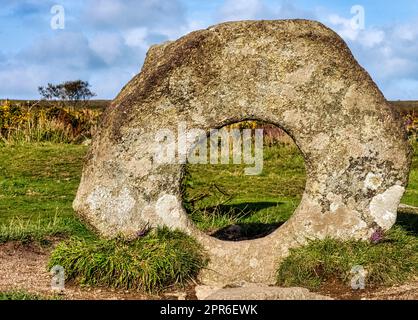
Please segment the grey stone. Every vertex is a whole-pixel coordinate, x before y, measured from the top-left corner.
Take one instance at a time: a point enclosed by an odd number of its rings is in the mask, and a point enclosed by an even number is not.
[[[224,288],[205,286],[200,286],[196,287],[196,295],[199,300],[332,300],[332,298],[327,296],[322,295],[311,292],[307,289],[298,287],[292,287],[288,288],[271,286],[260,284],[247,284],[240,287]]]
[[[91,145],[73,206],[80,216],[105,237],[114,237],[119,234],[131,236],[148,225],[176,227],[195,237],[206,249],[210,258],[210,266],[201,273],[201,280],[208,284],[228,283],[239,280],[274,284],[277,265],[288,254],[289,249],[305,244],[308,239],[320,239],[329,236],[340,239],[369,239],[375,230],[389,229],[396,220],[396,210],[407,183],[411,153],[400,118],[392,109],[367,72],[359,65],[342,39],[334,32],[318,22],[303,20],[278,20],[274,21],[246,21],[225,23],[191,33],[175,41],[152,47],[149,51],[142,69],[122,90],[106,111],[99,130]],[[305,158],[307,181],[301,203],[287,222],[268,236],[253,240],[234,242],[215,239],[198,230],[188,217],[182,205],[181,183],[184,164],[162,165],[155,162],[154,153],[159,144],[155,136],[163,128],[177,132],[179,122],[185,122],[189,128],[203,129],[207,133],[212,129],[247,119],[261,120],[280,126],[295,140]]]

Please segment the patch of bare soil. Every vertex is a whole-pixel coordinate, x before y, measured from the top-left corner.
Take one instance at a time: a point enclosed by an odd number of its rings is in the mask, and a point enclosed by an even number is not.
[[[47,269],[47,264],[49,255],[52,249],[51,247],[46,248],[35,244],[23,244],[12,242],[0,245],[0,291],[12,291],[23,290],[35,294],[40,294],[47,297],[54,296],[54,292],[51,289],[51,276]],[[133,300],[156,299],[160,299],[160,297],[141,294],[140,293],[117,290],[98,288],[83,288],[73,285],[66,285],[64,293],[60,296],[64,299],[79,300],[115,300],[128,299]]]
[[[341,283],[341,281],[331,281],[322,286],[318,291],[318,293],[326,295],[338,300],[418,300],[418,280],[416,279],[406,284],[397,286],[382,288],[375,287],[362,289],[354,290],[349,285]]]
[[[46,297],[51,297],[55,295],[51,288],[51,276],[47,269],[47,264],[49,255],[53,247],[43,247],[39,245],[31,244],[23,244],[10,242],[5,244],[0,244],[0,292],[23,290],[35,294],[39,294]],[[62,299],[79,300],[156,300],[160,299],[175,300],[197,299],[193,284],[181,290],[175,288],[168,290],[163,294],[159,296],[142,294],[137,292],[111,289],[107,288],[86,288],[70,284],[66,284],[64,293],[61,295]],[[345,285],[337,282],[331,282],[322,287],[318,293],[324,294],[336,299],[372,299],[385,300],[402,299],[414,300],[418,299],[418,279],[404,285],[380,289],[353,290]]]

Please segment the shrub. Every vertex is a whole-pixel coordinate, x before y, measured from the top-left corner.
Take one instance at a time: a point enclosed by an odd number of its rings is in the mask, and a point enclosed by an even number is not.
[[[78,143],[91,138],[96,130],[98,121],[101,114],[100,110],[88,109],[61,108],[54,105],[50,105],[41,107],[37,106],[17,104],[13,104],[9,101],[4,101],[0,106],[0,141],[7,143],[37,142]]]
[[[405,116],[405,124],[406,130],[408,135],[412,141],[418,141],[418,115],[417,115],[414,113],[410,113]]]

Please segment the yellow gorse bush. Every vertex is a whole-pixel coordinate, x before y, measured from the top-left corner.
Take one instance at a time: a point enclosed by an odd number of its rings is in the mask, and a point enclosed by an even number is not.
[[[7,100],[0,104],[0,128],[13,128],[22,124],[29,120],[29,115],[27,111],[22,110],[15,106],[10,103],[11,102]]]
[[[409,136],[418,140],[418,115],[415,115],[413,112],[412,114],[408,114],[405,118],[406,130]]]
[[[59,107],[52,105],[40,107],[33,103],[26,105],[5,100],[0,103],[0,141],[4,143],[27,142],[40,142],[45,141],[71,143],[78,143],[91,138],[96,128],[101,111],[84,108],[82,109]]]

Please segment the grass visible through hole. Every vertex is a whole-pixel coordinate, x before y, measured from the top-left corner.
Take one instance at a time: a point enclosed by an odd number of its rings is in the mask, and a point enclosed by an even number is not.
[[[183,182],[184,205],[190,217],[199,229],[219,238],[224,238],[221,232],[231,226],[238,226],[240,231],[236,239],[255,238],[264,235],[288,220],[301,201],[305,183],[305,169],[303,157],[296,145],[292,142],[291,138],[287,136],[290,140],[285,143],[279,143],[264,147],[263,171],[260,175],[252,176],[246,176],[243,171],[247,165],[219,164],[215,165],[207,164],[188,164]]]

